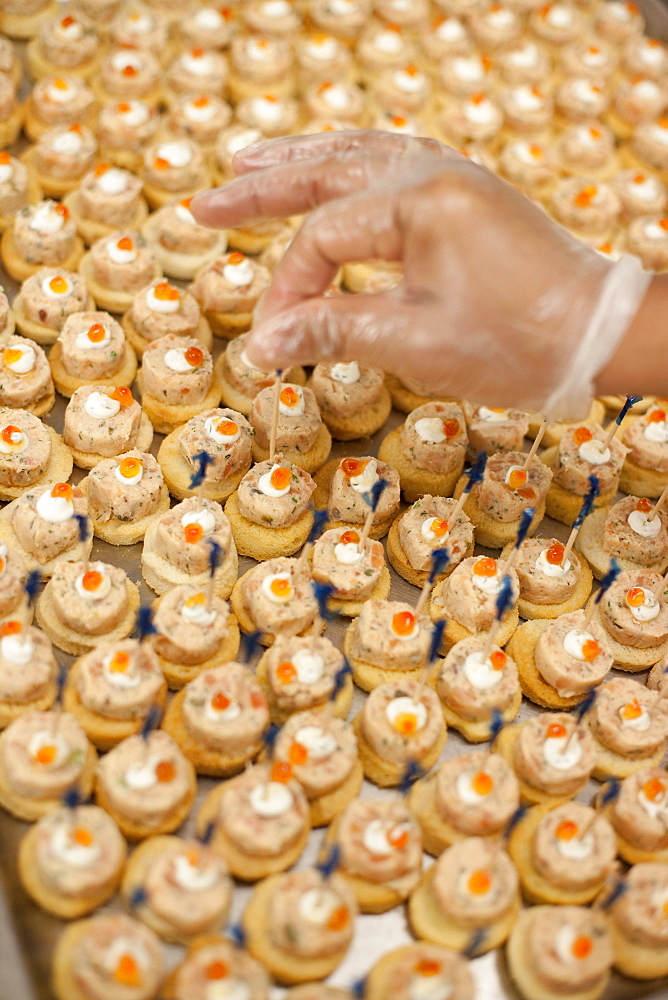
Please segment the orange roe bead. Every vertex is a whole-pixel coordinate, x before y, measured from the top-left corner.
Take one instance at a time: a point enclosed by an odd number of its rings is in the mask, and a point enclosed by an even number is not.
[[[64,498],[69,500],[71,499],[73,490],[71,485],[67,483],[56,483],[51,490],[51,496],[55,498]]]
[[[297,676],[297,670],[291,662],[286,661],[279,664],[276,671],[276,676],[282,684],[288,684],[293,682]]]
[[[214,961],[208,965],[205,971],[205,976],[207,980],[212,981],[224,979],[230,974],[227,965],[221,961]]]
[[[546,552],[546,561],[551,565],[560,565],[563,559],[565,548],[563,544],[559,543],[556,543],[549,547]]]
[[[591,952],[593,947],[593,943],[590,937],[584,935],[577,938],[572,945],[572,952],[574,956],[579,959],[584,959],[588,957]]]
[[[438,975],[442,972],[442,967],[440,963],[434,960],[428,959],[422,959],[416,963],[413,969],[414,973],[423,977],[430,978]]]
[[[201,592],[194,594],[187,598],[185,605],[190,608],[202,606],[206,603],[206,595]]]
[[[591,431],[585,427],[580,427],[575,430],[573,436],[575,444],[580,445],[589,441],[591,441],[593,436]]]
[[[643,513],[648,513],[652,510],[653,506],[652,501],[648,498],[644,497],[639,499],[636,505],[636,510],[637,510]]]
[[[193,522],[186,525],[184,529],[184,540],[190,544],[195,544],[199,542],[203,536],[203,530],[201,525],[197,522]]]
[[[0,164],[5,165],[9,164],[11,160],[11,155],[6,151],[0,151]]]
[[[486,577],[492,577],[496,575],[497,571],[497,563],[496,559],[489,557],[480,557],[473,567],[473,573],[476,575]]]
[[[95,570],[89,570],[83,574],[81,584],[83,589],[88,592],[92,592],[99,589],[103,581],[103,577],[101,573]]]
[[[631,607],[639,607],[645,602],[645,595],[643,589],[639,587],[635,587],[628,590],[626,594],[626,603]]]
[[[133,77],[137,75],[138,71],[134,66],[130,64],[126,64],[121,70],[121,74],[126,77]]]
[[[458,420],[454,418],[448,418],[442,422],[446,438],[452,438],[457,436],[460,432],[460,424]]]
[[[109,664],[109,668],[111,672],[125,673],[130,663],[130,655],[125,651],[117,651],[112,657]]]
[[[573,839],[578,834],[578,828],[577,824],[571,821],[564,821],[558,825],[555,834],[558,839],[568,841]]]
[[[659,221],[659,226],[663,229],[667,231],[668,231],[668,217],[662,217]]]
[[[40,748],[37,752],[35,758],[37,762],[43,765],[49,765],[53,763],[56,758],[56,746],[48,745]]]
[[[328,90],[333,85],[331,81],[325,81],[319,85],[317,92],[319,94],[321,94]]]
[[[101,176],[105,173],[110,169],[110,164],[104,162],[97,165],[95,169],[95,176]]]
[[[662,409],[656,409],[651,412],[647,417],[648,422],[666,422],[666,411]]]
[[[598,189],[596,185],[590,184],[585,186],[575,195],[574,202],[576,206],[585,208],[590,207],[593,199],[597,195]]]
[[[470,893],[474,895],[484,895],[491,889],[491,878],[488,872],[480,870],[473,873],[468,880],[467,886]]]
[[[486,95],[483,93],[478,93],[473,95],[472,95],[470,99],[473,104],[478,105],[482,104],[486,100]]]
[[[308,760],[308,753],[307,748],[302,744],[297,742],[292,744],[289,751],[289,757],[291,764],[297,766],[304,765]]]
[[[536,159],[541,159],[543,156],[543,151],[542,147],[536,144],[534,144],[529,147],[530,154]]]
[[[105,339],[106,331],[103,325],[98,323],[96,323],[91,325],[87,333],[87,336],[91,343],[99,343]]]
[[[211,700],[211,705],[214,710],[219,711],[224,711],[231,705],[231,700],[222,692],[217,692]]]
[[[360,476],[363,472],[368,462],[363,460],[352,458],[347,458],[342,460],[340,467],[345,476],[349,478]]]
[[[180,199],[179,204],[183,207],[189,210],[192,202],[193,198],[192,196]]]
[[[191,50],[191,54],[194,58],[199,59],[205,56],[205,49],[198,47]]]
[[[336,909],[329,918],[327,925],[329,930],[336,931],[340,931],[344,929],[348,926],[350,918],[348,909],[344,905]]]
[[[276,597],[283,598],[289,597],[292,591],[292,585],[290,579],[286,578],[278,578],[271,581],[270,586],[270,590]]]
[[[401,850],[406,847],[409,839],[408,831],[404,828],[400,827],[395,827],[387,834],[387,839],[391,846],[398,850]]]
[[[168,783],[175,779],[176,774],[176,770],[173,763],[169,761],[160,761],[155,768],[156,779],[161,783]]]
[[[660,779],[655,777],[646,782],[643,787],[642,790],[645,796],[651,801],[655,801],[665,795],[666,787]]]
[[[586,640],[582,646],[582,654],[586,662],[591,662],[600,654],[600,647],[596,640]]]
[[[503,669],[507,661],[507,655],[502,650],[497,650],[492,652],[489,658],[492,665],[493,669],[498,671]]]
[[[299,402],[299,394],[290,386],[285,386],[280,392],[280,400],[283,405],[290,407],[296,406]]]
[[[640,173],[639,173],[634,176],[633,180],[635,184],[640,184],[644,183],[646,179],[644,174]]]
[[[61,27],[66,28],[76,24],[76,19],[69,15],[63,18],[60,22]]]
[[[119,464],[119,472],[122,477],[128,479],[132,478],[137,475],[142,468],[142,462],[138,458],[132,457],[124,457]]]
[[[132,239],[126,236],[119,239],[116,244],[117,248],[121,250],[130,251],[134,249],[134,245]]]
[[[246,259],[244,254],[236,251],[229,255],[227,263],[236,266],[240,265]]]
[[[404,117],[397,115],[393,115],[391,121],[394,127],[399,128],[405,127],[407,123],[406,119]]]
[[[275,489],[282,490],[289,486],[291,479],[291,473],[289,468],[283,467],[277,467],[270,473],[270,485]]]
[[[255,709],[267,707],[267,700],[263,691],[254,688],[251,691],[250,698],[251,706]]]
[[[22,435],[20,428],[15,425],[10,424],[4,427],[1,433],[2,440],[6,443],[10,445],[14,443],[13,440],[14,435]]]
[[[508,480],[508,484],[512,490],[517,490],[526,485],[528,476],[525,470],[519,469],[521,470],[512,470],[509,475]]]
[[[191,346],[184,353],[185,360],[193,367],[198,367],[202,365],[204,358],[203,352],[199,347]]]
[[[394,727],[396,731],[406,736],[413,735],[417,730],[417,723],[418,721],[416,715],[412,713],[405,712],[398,715],[394,722]]]
[[[404,70],[405,73],[410,76],[413,77],[417,76],[419,71],[415,65],[411,64],[406,66]]]
[[[392,629],[395,634],[401,636],[406,636],[411,634],[415,626],[415,616],[412,612],[406,611],[402,611],[395,614],[392,619]]]
[[[479,795],[487,795],[491,793],[493,786],[493,780],[486,772],[479,772],[472,778],[472,789]]]
[[[553,723],[547,726],[546,738],[553,739],[566,737],[567,733],[567,729],[561,724],[557,723]]]
[[[224,419],[219,422],[216,429],[222,435],[228,437],[233,437],[238,432],[239,428],[237,424],[233,421]]]
[[[358,544],[360,540],[360,536],[358,532],[352,529],[343,532],[340,537],[339,541],[343,544]]]
[[[292,777],[292,767],[290,763],[286,761],[277,761],[272,765],[271,774],[271,781],[284,784],[288,783]]]
[[[116,105],[116,109],[120,114],[125,114],[129,113],[132,109],[131,105],[126,102],[121,102]]]
[[[57,78],[52,81],[52,86],[56,89],[64,91],[68,90],[68,83],[61,78]]]
[[[89,830],[82,827],[76,827],[73,833],[72,838],[78,845],[86,847],[91,846],[93,842],[93,837]]]
[[[0,627],[0,636],[3,637],[15,634],[19,634],[22,630],[21,622],[14,620],[3,623]]]
[[[141,979],[138,966],[134,958],[129,955],[123,955],[120,959],[114,974],[114,978],[123,985],[127,986],[136,987],[140,985]]]
[[[643,710],[638,698],[634,698],[622,708],[620,713],[623,719],[628,720],[634,720],[642,716]]]
[[[437,538],[441,538],[448,534],[449,528],[448,522],[444,519],[440,518],[434,518],[431,524],[430,530]]]
[[[66,279],[59,275],[52,277],[49,283],[50,290],[58,294],[62,294],[68,291],[69,285]]]
[[[121,407],[129,407],[133,402],[133,397],[130,389],[124,386],[120,386],[115,388],[109,397],[120,403]]]

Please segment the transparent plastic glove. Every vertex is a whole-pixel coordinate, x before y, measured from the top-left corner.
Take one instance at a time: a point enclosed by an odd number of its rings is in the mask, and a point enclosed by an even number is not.
[[[250,359],[263,369],[355,359],[395,374],[412,387],[493,404],[543,411],[550,418],[578,417],[587,412],[596,374],[608,363],[645,293],[649,279],[632,257],[613,264],[574,239],[508,184],[439,143],[372,132],[326,134],[258,144],[235,156],[234,168],[243,175],[219,189],[197,196],[191,208],[199,222],[213,227],[232,227],[274,217],[309,212],[275,272],[272,285],[258,308],[247,348]],[[322,296],[342,263],[375,258],[402,262],[405,279],[394,289],[371,295]]]

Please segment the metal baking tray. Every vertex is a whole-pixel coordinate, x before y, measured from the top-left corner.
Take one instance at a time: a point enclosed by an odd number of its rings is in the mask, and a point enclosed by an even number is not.
[[[0,811],[0,1000],[54,1000],[50,988],[50,967],[53,948],[64,926],[62,922],[42,912],[25,894],[18,880],[16,865],[18,845],[29,826]],[[361,980],[380,956],[411,940],[404,908],[400,907],[380,916],[361,915],[357,920],[354,940],[345,960],[328,981],[335,985],[349,987]],[[508,1000],[519,997],[509,979],[503,951],[498,950],[473,961],[471,965],[476,982],[478,1000]],[[141,545],[117,548],[95,539],[92,558],[105,560],[122,566],[139,587],[143,604],[151,601],[155,595],[143,582],[140,566]],[[645,985],[614,974],[603,1000],[668,999],[668,979]],[[385,433],[403,421],[403,415],[393,412],[385,429],[370,440],[334,445],[332,456],[375,454]],[[640,0],[649,33],[668,40],[668,8],[659,0]],[[390,567],[392,578],[391,598],[416,602],[417,590],[399,577]],[[471,748],[458,733],[451,730],[441,759],[456,757]],[[230,921],[237,922],[248,900],[251,888],[236,884]],[[194,819],[199,803],[215,782],[200,777],[198,799],[191,815],[181,832],[188,836],[194,832]],[[314,862],[324,831],[315,831],[297,867],[304,867]],[[61,431],[66,400],[58,396],[56,405],[45,421]],[[329,622],[325,634],[339,645],[349,619]],[[567,531],[563,526],[546,519],[539,534],[566,539]],[[164,945],[166,960],[170,968],[179,961],[184,951],[181,947]],[[12,302],[18,287],[0,269],[0,280]],[[388,794],[365,781],[362,797],[381,797]],[[529,718],[539,710],[524,699],[517,719]],[[577,797],[587,803],[600,785],[591,782]],[[350,717],[357,713],[363,699],[362,692],[356,690]],[[254,564],[252,559],[240,558],[239,575]],[[68,664],[74,659],[56,649],[58,662]],[[151,451],[156,454],[162,437],[157,434]],[[102,909],[111,910],[120,908],[118,901],[114,900]],[[75,467],[73,480],[78,481],[84,474]],[[222,341],[215,341],[214,354],[220,353]],[[282,997],[285,991],[275,988],[274,997]]]

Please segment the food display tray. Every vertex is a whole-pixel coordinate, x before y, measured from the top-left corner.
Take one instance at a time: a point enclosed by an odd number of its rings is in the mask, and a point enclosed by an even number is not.
[[[18,844],[29,827],[0,810],[0,1000],[54,1000],[50,988],[51,953],[65,924],[43,912],[26,895],[19,882],[16,869]],[[348,988],[360,981],[381,955],[412,940],[403,906],[379,916],[361,915],[356,921],[354,941],[343,962],[328,982]],[[503,949],[475,959],[471,964],[477,987],[476,1000],[515,1000],[518,996],[509,979]],[[142,604],[150,603],[155,596],[142,579],[140,564],[141,544],[119,548],[94,539],[92,558],[119,564],[140,588]],[[614,974],[603,1000],[639,1000],[645,998],[668,1000],[668,980],[644,984]],[[370,439],[334,444],[332,457],[376,454],[383,435],[403,421],[403,415],[393,412],[384,430]],[[640,0],[649,33],[668,40],[668,8],[659,0]],[[418,591],[390,569],[392,580],[391,598],[415,603]],[[457,732],[450,730],[441,759],[451,759],[472,748]],[[200,777],[197,801],[181,833],[188,835],[194,833],[194,817],[201,801],[216,782]],[[237,923],[252,891],[249,887],[236,884],[230,922]],[[314,831],[297,868],[313,864],[325,831]],[[329,621],[325,634],[339,646],[349,619]],[[61,431],[66,400],[60,397],[45,421]],[[545,519],[538,534],[566,539],[568,532],[564,526]],[[183,956],[183,948],[164,945],[167,963],[172,966]],[[524,698],[517,721],[526,720],[540,711]],[[0,280],[12,302],[18,286],[0,269]],[[576,798],[587,803],[600,786],[592,781]],[[365,781],[362,797],[382,797],[388,794]],[[350,718],[359,710],[364,696],[356,689]],[[250,559],[239,558],[239,576],[255,563]],[[70,664],[73,658],[55,649],[59,663]],[[157,454],[162,436],[156,434],[151,453]],[[225,342],[215,339],[214,355],[219,354]],[[75,468],[72,481],[79,481],[85,473]],[[113,900],[104,910],[120,908],[119,901]],[[273,991],[276,998],[283,997],[283,989]],[[486,552],[477,545],[476,552]],[[426,865],[433,861],[425,856]]]

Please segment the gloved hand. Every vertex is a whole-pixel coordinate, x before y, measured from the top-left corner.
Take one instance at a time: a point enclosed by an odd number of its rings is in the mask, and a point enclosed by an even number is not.
[[[259,143],[236,155],[233,168],[244,176],[194,199],[190,208],[200,223],[213,227],[236,227],[265,219],[309,212],[275,272],[272,286],[259,306],[247,348],[250,359],[264,369],[355,359],[395,374],[411,387],[500,406],[521,406],[557,418],[582,416],[588,408],[594,377],[607,363],[642,300],[649,280],[632,257],[615,265],[571,237],[521,194],[483,168],[433,140],[418,140],[375,132],[331,133]],[[376,294],[323,297],[341,263],[372,258],[403,262],[404,280],[394,289]]]

